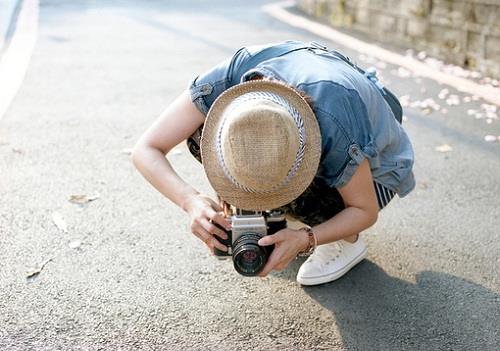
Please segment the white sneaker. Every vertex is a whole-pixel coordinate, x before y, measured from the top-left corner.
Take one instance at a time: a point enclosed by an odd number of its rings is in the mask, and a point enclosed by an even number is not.
[[[318,246],[310,257],[303,263],[298,272],[296,281],[302,285],[314,285],[321,284],[333,281],[341,277],[345,274],[353,267],[367,256],[367,248],[360,236],[355,243],[350,243],[344,240],[340,240],[335,242]]]

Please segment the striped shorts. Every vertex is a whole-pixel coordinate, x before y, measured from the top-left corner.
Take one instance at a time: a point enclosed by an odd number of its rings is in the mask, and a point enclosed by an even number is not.
[[[396,194],[395,192],[376,182],[374,182],[375,191],[378,203],[379,208],[380,210],[384,208],[391,200]]]

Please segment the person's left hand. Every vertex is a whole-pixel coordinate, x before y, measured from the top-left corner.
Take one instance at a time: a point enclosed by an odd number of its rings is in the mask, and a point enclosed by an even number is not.
[[[304,250],[308,247],[309,243],[308,234],[304,231],[285,228],[272,235],[268,235],[260,239],[258,243],[259,245],[264,246],[275,244],[275,247],[266,264],[258,276],[265,277],[271,270],[283,270],[296,257],[298,253]]]

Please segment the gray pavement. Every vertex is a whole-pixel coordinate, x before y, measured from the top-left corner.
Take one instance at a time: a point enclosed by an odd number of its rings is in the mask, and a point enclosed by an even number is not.
[[[447,106],[447,114],[408,107],[404,124],[413,140],[417,157],[415,170],[418,181],[416,190],[407,198],[395,200],[380,216],[378,223],[363,234],[369,245],[369,257],[337,282],[303,289],[293,280],[301,261],[264,279],[239,277],[228,262],[216,261],[189,232],[187,217],[150,187],[133,168],[126,151],[169,102],[186,87],[189,80],[244,45],[291,39],[319,40],[334,48],[335,44],[291,28],[263,14],[258,8],[267,1],[79,1],[41,0],[39,38],[22,88],[0,124],[0,350],[476,350],[497,350],[500,344],[500,219],[500,144],[484,142],[484,135],[500,135],[498,119],[489,124],[466,113],[469,109],[481,110],[482,100]],[[395,66],[381,68],[382,77],[400,95],[408,95],[415,101],[431,97],[443,104],[436,96],[446,87],[429,80],[398,75]],[[199,165],[190,157],[184,145],[168,156],[180,174],[205,193],[211,191]],[[81,205],[67,201],[71,194],[99,195],[97,200]],[[54,224],[53,213],[58,213],[67,224],[67,232]],[[451,152],[438,152],[435,148],[446,143],[453,148]],[[347,52],[363,66],[367,57]],[[39,274],[27,279],[28,273],[46,263]]]

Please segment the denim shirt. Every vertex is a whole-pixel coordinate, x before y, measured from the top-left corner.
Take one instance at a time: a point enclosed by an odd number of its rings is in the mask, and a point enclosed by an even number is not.
[[[289,83],[312,97],[314,111],[321,131],[322,149],[320,164],[316,176],[324,183],[333,188],[339,188],[347,184],[362,161],[368,159],[374,181],[397,193],[401,197],[406,195],[416,186],[412,170],[414,155],[411,143],[405,131],[397,121],[377,86],[365,76],[343,61],[322,50],[307,49],[296,51],[261,62],[236,79],[242,83],[256,75],[269,77]],[[239,66],[264,47],[260,46],[243,47],[231,57],[193,80],[190,86],[191,99],[205,116],[218,95],[231,87],[231,82]]]

